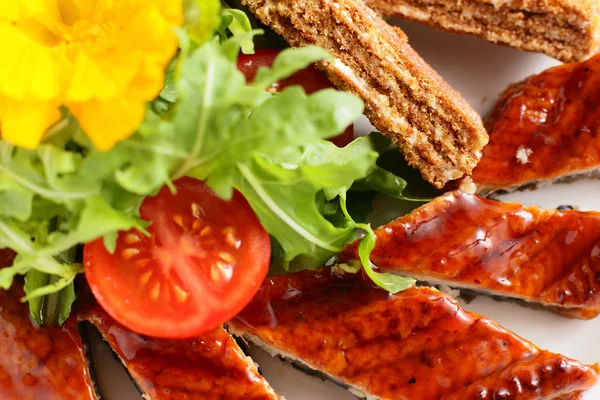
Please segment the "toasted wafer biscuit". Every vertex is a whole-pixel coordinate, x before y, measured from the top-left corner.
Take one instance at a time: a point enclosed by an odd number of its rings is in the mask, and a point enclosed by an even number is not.
[[[525,51],[541,52],[565,62],[579,61],[587,58],[595,52],[600,45],[600,3],[595,0],[460,0],[456,1],[436,0],[366,0],[367,4],[383,15],[409,19],[448,31],[479,36],[493,42],[504,44]]]
[[[400,31],[390,26],[360,0],[242,0],[264,24],[284,37],[292,46],[317,45],[331,52],[338,59],[332,63],[323,63],[319,65],[339,88],[356,94],[364,100],[366,107],[365,113],[375,127],[395,142],[401,149],[410,165],[420,170],[424,178],[437,187],[472,170],[478,162],[488,138],[480,118],[459,94],[450,88],[436,72],[409,46],[406,36]]]

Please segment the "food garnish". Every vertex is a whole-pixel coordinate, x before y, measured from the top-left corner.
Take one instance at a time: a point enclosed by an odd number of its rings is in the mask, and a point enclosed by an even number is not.
[[[179,46],[174,28],[182,24],[181,1],[148,0],[143,2],[127,0],[115,2],[59,1],[36,2],[17,0],[5,2],[0,10],[0,36],[4,39],[0,52],[0,74],[2,78],[0,85],[0,120],[2,124],[2,137],[6,142],[32,150],[38,147],[43,137],[60,133],[69,123],[69,116],[74,117],[97,149],[108,150],[118,141],[131,136],[144,118],[146,103],[154,99],[163,87],[164,70]]]
[[[84,266],[86,278],[99,304],[112,316],[129,329],[156,337],[191,337],[215,328],[234,316],[250,301],[260,286],[268,271],[271,252],[269,236],[242,195],[236,190],[229,202],[219,198],[202,182],[191,178],[182,178],[174,183],[175,193],[165,186],[156,196],[146,198],[140,209],[141,217],[150,223],[148,237],[135,229],[119,233],[115,250],[111,255],[100,238],[84,246]]]
[[[322,266],[365,226],[354,220],[348,211],[347,199],[353,185],[361,180],[370,189],[382,188],[400,198],[406,182],[375,165],[382,141],[376,136],[359,138],[342,149],[324,140],[339,135],[363,113],[362,101],[351,94],[329,89],[307,95],[301,87],[291,86],[275,94],[266,89],[319,60],[334,61],[327,52],[314,46],[284,50],[273,62],[272,68],[260,68],[252,83],[236,68],[239,49],[253,52],[252,39],[261,32],[252,30],[243,12],[222,8],[217,1],[183,1],[183,25],[164,34],[164,41],[175,34],[179,40],[177,55],[170,59],[176,49],[160,45],[144,47],[146,32],[163,32],[166,21],[176,21],[177,13],[170,11],[179,2],[149,2],[146,15],[156,16],[136,22],[138,45],[139,61],[147,59],[160,64],[145,63],[140,71],[164,82],[164,88],[149,79],[147,97],[137,99],[141,104],[156,95],[154,100],[146,104],[143,117],[126,131],[112,125],[125,123],[118,115],[94,114],[97,122],[111,133],[102,134],[82,120],[80,103],[63,102],[60,120],[44,133],[45,125],[40,125],[36,138],[22,143],[14,138],[33,138],[29,125],[18,125],[16,131],[6,130],[12,117],[1,114],[2,136],[0,143],[0,248],[10,248],[18,254],[12,266],[0,270],[0,288],[9,289],[16,275],[26,275],[25,299],[29,301],[33,318],[38,324],[59,325],[68,317],[75,295],[73,281],[82,270],[80,245],[101,239],[107,253],[116,254],[119,232],[136,231],[140,237],[152,237],[152,231],[138,211],[145,197],[157,194],[165,185],[176,192],[175,181],[186,176],[202,180],[219,197],[229,202],[236,190],[244,197],[273,241],[273,260],[286,268],[295,259],[302,268]],[[76,8],[77,12],[52,14],[61,26],[93,28],[90,21],[129,26],[125,19],[137,14],[124,4],[123,8]],[[82,79],[90,84],[79,89],[110,89],[96,82],[94,73],[110,74],[116,66],[100,57],[95,69],[75,69],[69,80]],[[100,30],[94,40],[77,42],[76,51],[86,54],[114,37]],[[370,272],[378,284],[393,291],[414,281]],[[16,30],[21,24],[10,22],[23,15],[44,17],[43,10],[22,8],[31,14],[20,14],[21,0],[5,22]],[[23,72],[15,68],[4,75],[5,82]],[[137,84],[134,68],[126,77],[128,84]],[[31,46],[36,37],[22,36]],[[131,290],[149,291],[140,284]],[[193,276],[178,276],[182,282]],[[244,286],[238,291],[250,296]],[[106,268],[100,264],[92,270]]]
[[[290,86],[301,85],[307,94],[311,94],[323,89],[336,88],[326,76],[311,65],[277,82],[274,82],[271,87],[266,90],[270,92],[279,92]],[[273,64],[280,53],[280,50],[266,49],[258,49],[252,54],[240,54],[237,61],[239,70],[243,72],[247,82],[252,82],[261,67],[272,68]],[[350,143],[354,138],[354,128],[352,123],[341,135],[328,139],[339,147],[343,147]]]

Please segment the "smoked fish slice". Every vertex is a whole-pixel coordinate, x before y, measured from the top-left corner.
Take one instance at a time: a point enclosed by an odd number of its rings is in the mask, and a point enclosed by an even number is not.
[[[492,295],[513,298],[547,307],[565,316],[587,319],[597,316],[600,311],[600,212],[562,211],[527,207],[514,203],[503,203],[456,191],[444,195],[408,214],[376,230],[376,244],[370,259],[381,270],[436,284],[441,284],[460,289],[467,289]],[[339,255],[339,262],[344,263],[357,258],[357,243],[352,243]]]
[[[570,181],[580,178],[596,178],[600,176],[600,54],[582,63],[561,65],[509,86],[487,119],[485,124],[490,136],[489,144],[484,148],[482,160],[473,171],[471,178],[477,186],[477,192],[487,194],[497,191],[508,191],[563,181]]]
[[[369,395],[382,400],[518,399],[524,400],[574,399],[597,382],[597,366],[587,366],[563,356],[545,351],[484,317],[464,311],[456,301],[435,289],[415,286],[394,296],[373,286],[358,274],[337,275],[334,269],[325,268],[267,278],[257,295],[239,315],[228,323],[229,331],[305,368],[318,371],[359,396]]]
[[[100,333],[119,358],[147,400],[198,400],[212,399],[279,400],[278,396],[260,374],[251,359],[244,354],[234,339],[221,327],[195,338],[178,340],[152,338],[139,335],[118,324],[99,306],[92,306],[79,314],[79,318],[90,322]]]

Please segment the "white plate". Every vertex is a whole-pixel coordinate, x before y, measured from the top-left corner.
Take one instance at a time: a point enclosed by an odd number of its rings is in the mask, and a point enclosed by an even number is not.
[[[399,22],[409,37],[414,48],[456,89],[461,92],[468,102],[483,115],[489,111],[498,95],[511,83],[559,63],[545,56],[521,52],[508,48],[491,44],[479,39],[444,33],[405,22]],[[600,347],[599,343],[600,317],[592,321],[584,321],[564,319],[547,312],[525,308],[514,304],[497,302],[483,297],[479,297],[465,308],[469,310],[488,316],[543,348],[589,363],[600,362]],[[260,365],[262,372],[275,389],[288,400],[351,400],[356,398],[344,390],[330,383],[309,377],[259,350],[252,348],[252,356]],[[600,181],[594,181],[548,187],[540,190],[503,196],[502,200],[519,202],[529,205],[535,204],[545,207],[554,207],[564,204],[578,205],[586,209],[600,210]],[[94,346],[101,388],[107,400],[137,400],[142,399],[104,345],[97,342]],[[585,394],[584,400],[600,399],[600,385]],[[367,133],[370,128],[368,123],[360,121],[359,128]]]

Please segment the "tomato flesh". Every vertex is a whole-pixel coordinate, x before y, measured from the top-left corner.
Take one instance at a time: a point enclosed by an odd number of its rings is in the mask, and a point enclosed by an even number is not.
[[[145,199],[140,210],[142,218],[152,222],[148,229],[152,236],[148,237],[136,230],[119,233],[115,253],[110,255],[101,239],[87,244],[84,249],[84,265],[86,277],[98,302],[116,320],[133,331],[150,336],[170,338],[183,338],[198,335],[215,328],[237,314],[252,298],[267,274],[270,256],[270,241],[267,233],[242,195],[236,191],[230,201],[224,201],[213,193],[203,182],[190,178],[183,178],[174,183],[178,193],[172,194],[166,186],[156,196]]]
[[[275,92],[279,92],[290,86],[297,85],[302,86],[308,95],[323,89],[335,88],[328,78],[319,71],[314,66],[310,66],[274,84],[270,90]],[[280,52],[277,50],[263,50],[258,50],[252,55],[239,54],[238,62],[238,68],[244,75],[249,83],[253,81],[257,72],[260,67],[271,67],[274,61]],[[343,133],[335,137],[328,139],[338,147],[343,147],[350,143],[354,137],[354,129],[352,124]]]

